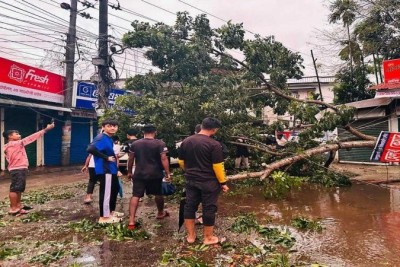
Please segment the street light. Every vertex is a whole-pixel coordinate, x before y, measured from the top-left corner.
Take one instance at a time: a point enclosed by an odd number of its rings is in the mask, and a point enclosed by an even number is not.
[[[60,4],[60,7],[67,10],[71,9],[71,8],[70,4],[64,2]]]

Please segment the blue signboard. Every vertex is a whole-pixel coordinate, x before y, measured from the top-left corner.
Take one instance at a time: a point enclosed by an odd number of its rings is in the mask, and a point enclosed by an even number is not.
[[[83,82],[78,82],[76,93],[76,108],[93,110],[97,107],[97,103],[98,91],[96,85],[94,84]],[[114,89],[110,89],[108,100],[109,107],[112,107],[115,103],[116,98],[126,94],[126,90]],[[127,114],[133,115],[135,111],[129,110],[124,110]]]

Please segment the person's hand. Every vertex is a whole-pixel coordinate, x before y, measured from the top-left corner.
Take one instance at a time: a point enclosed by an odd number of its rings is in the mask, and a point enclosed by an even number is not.
[[[109,156],[107,159],[107,161],[111,162],[115,162],[116,160],[117,159],[113,156]]]
[[[229,191],[229,187],[225,184],[226,185],[221,185],[221,188],[224,193],[228,192]]]
[[[88,171],[88,167],[87,166],[83,166],[81,170],[82,173],[84,173]]]
[[[133,174],[128,172],[127,177],[128,180],[132,180]]]
[[[166,182],[171,182],[172,180],[170,174],[166,174],[166,176],[164,178]]]
[[[50,123],[52,124],[47,124],[46,128],[44,129],[47,131],[48,131],[54,128],[55,126],[54,122]]]

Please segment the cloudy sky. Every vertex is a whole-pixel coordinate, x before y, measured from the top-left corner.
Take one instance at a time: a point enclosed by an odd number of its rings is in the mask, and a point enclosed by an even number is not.
[[[305,61],[305,75],[314,75],[310,53],[310,49],[315,49],[317,30],[328,28],[327,18],[329,13],[327,0],[249,0],[245,1],[227,0],[119,0],[122,10],[109,9],[109,33],[114,36],[116,42],[120,41],[122,34],[130,28],[130,21],[137,19],[152,23],[159,21],[169,24],[173,24],[176,11],[187,11],[193,16],[204,12],[208,13],[212,26],[217,27],[229,20],[236,23],[243,22],[246,30],[246,37],[251,38],[255,32],[264,36],[274,35],[276,39],[292,50],[301,53]],[[69,0],[0,0],[0,56],[31,65],[39,66],[62,74],[64,69],[58,62],[62,60],[64,51],[63,47],[69,19],[69,11],[60,8],[58,4]],[[95,71],[90,62],[90,58],[96,55],[96,37],[98,30],[98,1],[90,0],[96,6],[85,10],[80,2],[77,9],[89,14],[93,19],[78,18],[78,42],[80,49],[82,61],[77,64],[76,78],[85,78]],[[117,65],[122,77],[146,72],[153,68],[143,57],[143,51],[135,50],[121,56],[117,59]],[[110,0],[109,3],[117,5],[117,0]],[[322,54],[318,62],[323,63],[323,59]],[[319,58],[317,50],[313,53]],[[328,75],[333,73],[321,73]]]

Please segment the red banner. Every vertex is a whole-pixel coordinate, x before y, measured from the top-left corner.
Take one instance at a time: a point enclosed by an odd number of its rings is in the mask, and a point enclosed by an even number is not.
[[[382,131],[377,140],[375,147],[371,156],[371,160],[375,161],[386,162],[400,162],[400,133],[396,132],[388,132]]]
[[[399,83],[400,81],[400,59],[395,59],[393,60],[387,60],[383,61],[384,77],[384,82],[387,83]]]
[[[10,95],[57,103],[63,103],[64,97],[64,78],[63,76],[46,71],[13,61],[0,57],[0,93]]]

